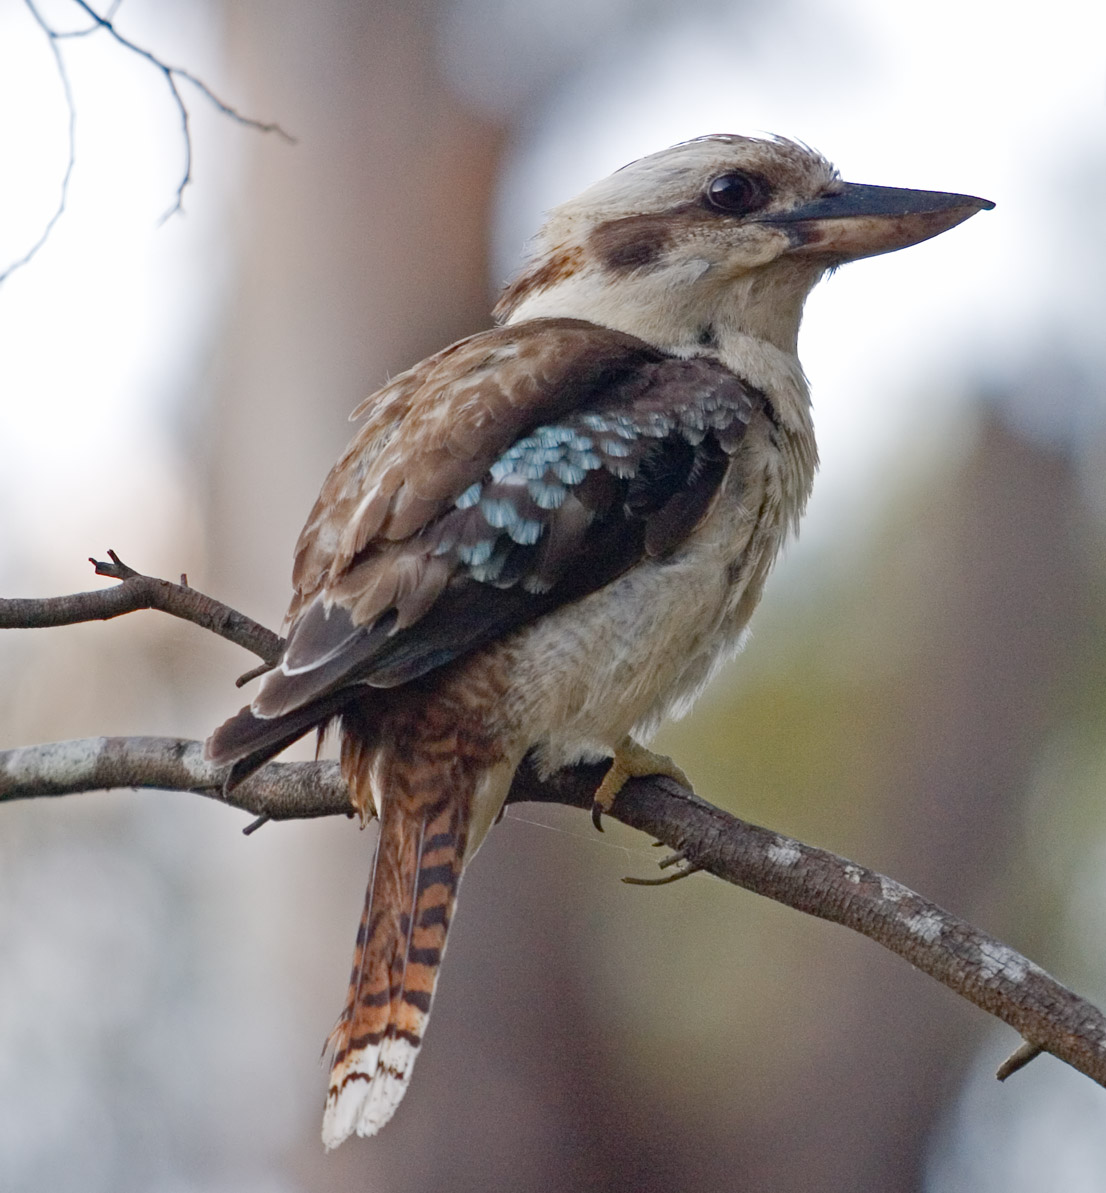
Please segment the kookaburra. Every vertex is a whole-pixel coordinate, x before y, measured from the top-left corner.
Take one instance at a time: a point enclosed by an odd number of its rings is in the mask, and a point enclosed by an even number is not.
[[[845,262],[903,248],[948,230],[992,203],[975,197],[844,183],[821,155],[791,141],[719,135],[690,141],[634,162],[551,212],[527,262],[499,299],[494,328],[453,344],[392,380],[355,410],[363,425],[326,480],[297,545],[284,655],[264,677],[253,703],[214,732],[206,748],[235,783],[304,733],[340,718],[342,767],[358,809],[379,814],[380,830],[344,1012],[331,1037],[334,1055],[322,1138],[332,1148],[353,1132],[371,1136],[390,1119],[404,1093],[424,1032],[462,871],[497,817],[520,762],[529,754],[540,773],[604,756],[614,758],[596,805],[608,808],[628,775],[679,771],[643,746],[666,715],[687,709],[720,663],[736,651],[781,544],[803,514],[818,462],[808,391],[796,351],[803,301],[824,273]]]

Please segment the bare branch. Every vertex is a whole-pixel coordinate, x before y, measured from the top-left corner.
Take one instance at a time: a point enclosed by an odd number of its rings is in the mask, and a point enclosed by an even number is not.
[[[52,35],[58,39],[77,39],[86,37],[98,31],[101,27],[99,22],[95,21],[90,25],[82,29],[55,31]],[[121,5],[122,0],[113,0],[105,16],[105,20],[112,20]]]
[[[147,61],[163,74],[179,115],[184,143],[184,168],[176,189],[174,201],[162,216],[159,223],[182,211],[183,194],[192,181],[193,153],[189,111],[178,86],[178,80],[185,80],[198,90],[219,112],[244,126],[263,133],[275,133],[291,145],[296,140],[276,122],[265,122],[246,116],[215,94],[208,85],[187,69],[165,63],[152,52],[139,46],[121,34],[113,22],[121,0],[114,0],[104,15],[99,14],[84,0],[72,0],[93,22],[87,27],[74,30],[59,30],[50,25],[37,8],[35,0],[23,0],[33,18],[46,36],[64,92],[68,113],[68,156],[57,205],[39,237],[23,256],[0,271],[0,286],[16,270],[26,265],[45,244],[66,208],[70,181],[76,159],[76,110],[67,69],[59,44],[62,40],[83,38],[104,29],[116,43]]]
[[[0,286],[14,272],[25,265],[38,253],[49,237],[66,208],[69,186],[75,163],[76,143],[76,111],[67,69],[58,41],[62,35],[53,30],[38,11],[33,0],[24,0],[34,19],[47,36],[48,44],[55,61],[57,73],[62,86],[68,113],[68,155],[57,204],[39,237],[23,255],[0,272]]]
[[[1015,950],[891,879],[841,857],[740,820],[702,800],[669,779],[657,776],[628,783],[611,811],[615,818],[652,836],[677,852],[686,867],[708,871],[721,879],[811,915],[843,925],[872,939],[1018,1031],[1027,1045],[1016,1052],[1022,1066],[1041,1050],[1054,1055],[1106,1087],[1106,1018],[1095,1006],[1081,999]],[[606,766],[566,768],[542,783],[524,764],[512,790],[512,797],[589,807]]]
[[[98,574],[120,580],[118,587],[47,598],[0,598],[0,628],[42,628],[112,618],[141,609],[156,609],[191,622],[247,649],[270,665],[278,659],[283,648],[282,638],[245,615],[195,589],[139,573],[123,563],[113,551],[109,551],[110,563],[91,560]]]
[[[629,781],[616,798],[610,815],[672,847],[688,868],[705,870],[725,881],[867,936],[1018,1031],[1026,1043],[1015,1054],[1017,1068],[1042,1051],[1049,1052],[1106,1087],[1106,1016],[1014,950],[891,879],[841,857],[733,817],[670,780],[660,776]],[[0,752],[0,801],[72,793],[106,787],[148,787],[194,791],[264,818],[278,820],[353,813],[336,763],[269,764],[226,796],[221,791],[222,772],[203,761],[201,743],[161,738],[100,738]],[[589,809],[606,767],[603,763],[575,766],[542,781],[530,765],[522,764],[508,800],[554,802]]]
[[[174,203],[161,218],[161,224],[181,211],[184,192],[192,180],[192,149],[189,112],[178,87],[177,79],[186,80],[223,114],[240,124],[264,133],[275,133],[291,144],[296,142],[278,123],[260,121],[244,115],[221,99],[200,79],[186,69],[167,64],[150,51],[139,46],[119,33],[110,17],[98,14],[83,0],[72,1],[95,22],[97,27],[105,29],[117,43],[147,61],[163,74],[179,114],[183,135],[185,155],[184,171],[178,184]]]
[[[1106,1087],[1106,1017],[1011,948],[885,876],[840,857],[738,819],[704,801],[670,779],[657,776],[627,782],[609,814],[675,850],[660,866],[681,865],[672,878],[702,871],[816,917],[844,925],[872,939],[1017,1030],[1025,1042],[998,1073],[1003,1079],[1046,1050]],[[165,738],[100,738],[0,751],[0,802],[116,787],[139,787],[194,791],[255,815],[250,831],[268,821],[353,813],[349,797],[336,763],[269,764],[227,795],[223,790],[225,774],[203,760],[201,743]],[[42,626],[112,617],[139,608],[157,608],[189,620],[247,647],[271,664],[281,652],[281,639],[251,620],[191,588],[139,574],[110,552],[110,562],[96,564],[97,572],[120,580],[118,588],[57,598],[0,601],[0,626]],[[590,810],[607,764],[581,764],[542,780],[526,760],[517,774],[508,801],[555,802]]]
[[[159,737],[96,737],[0,751],[0,802],[119,788],[141,788],[193,792],[273,820],[299,819],[353,813],[348,791],[336,762],[300,763],[269,763],[225,796],[222,790],[227,768],[217,768],[203,758],[203,743],[183,739]]]
[[[1002,1082],[1024,1067],[1043,1052],[1042,1046],[1023,1041],[1021,1045],[1001,1064],[996,1072],[996,1078]]]

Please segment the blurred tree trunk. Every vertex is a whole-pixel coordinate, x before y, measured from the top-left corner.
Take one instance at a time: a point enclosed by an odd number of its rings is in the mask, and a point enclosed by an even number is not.
[[[283,612],[292,546],[323,478],[351,434],[344,418],[362,397],[422,356],[487,324],[490,301],[487,273],[488,214],[504,132],[459,105],[438,76],[434,52],[435,3],[371,4],[333,0],[308,7],[292,3],[227,5],[228,40],[235,67],[251,84],[251,102],[280,119],[299,141],[292,149],[273,140],[251,143],[252,165],[238,218],[240,252],[208,442],[210,483],[209,530],[218,581],[253,607]]]

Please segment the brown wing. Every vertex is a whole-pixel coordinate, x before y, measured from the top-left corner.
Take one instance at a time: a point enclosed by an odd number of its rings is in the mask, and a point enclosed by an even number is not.
[[[295,593],[288,614],[289,625],[320,591],[338,583],[357,562],[419,532],[471,485],[481,479],[499,455],[527,430],[572,410],[623,381],[641,364],[664,359],[663,354],[635,338],[578,319],[543,319],[484,332],[454,344],[405,373],[361,404],[351,417],[366,416],[363,425],[326,480],[297,544],[293,578]]]
[[[706,358],[676,359],[630,336],[576,320],[537,320],[477,335],[426,361],[370,400],[366,424],[329,477],[298,545],[288,644],[280,666],[263,679],[251,718],[299,727],[313,704],[329,717],[340,690],[352,684],[388,687],[403,684],[606,584],[645,557],[666,554],[692,531],[710,507],[748,423],[766,399],[719,363]],[[228,761],[254,752],[248,724],[213,741],[212,756]]]

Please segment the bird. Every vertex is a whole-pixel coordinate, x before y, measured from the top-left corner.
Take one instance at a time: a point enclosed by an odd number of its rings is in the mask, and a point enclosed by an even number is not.
[[[235,785],[297,738],[338,721],[342,770],[361,818],[379,817],[379,831],[345,1006],[334,1032],[322,1140],[329,1150],[352,1134],[373,1135],[390,1120],[406,1091],[426,1027],[462,873],[503,808],[515,771],[526,758],[542,776],[581,761],[612,760],[595,796],[595,812],[608,811],[629,776],[684,773],[647,744],[664,718],[685,713],[720,665],[739,650],[773,562],[807,505],[818,461],[808,388],[796,350],[803,303],[816,282],[845,262],[901,249],[942,233],[994,204],[974,196],[849,183],[813,148],[782,138],[711,134],[637,159],[551,211],[516,276],[502,289],[492,327],[453,344],[392,379],[353,411],[361,426],[327,478],[296,545],[284,654],[260,680],[255,700],[211,734],[205,751]]]

